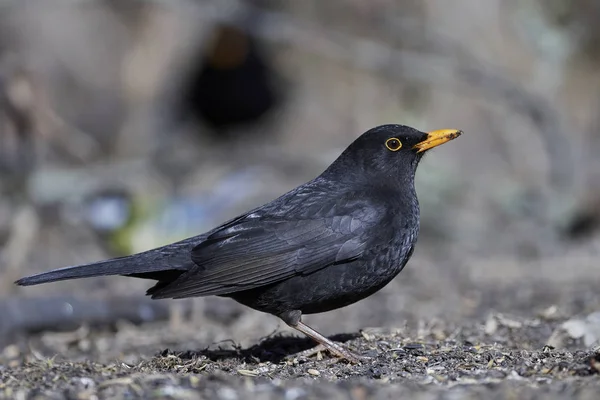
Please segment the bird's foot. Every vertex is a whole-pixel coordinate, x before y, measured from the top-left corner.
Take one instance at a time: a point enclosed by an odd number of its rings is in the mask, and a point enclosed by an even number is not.
[[[368,362],[371,358],[357,354],[344,347],[340,345],[336,344],[335,348],[328,348],[329,351],[333,353],[338,357],[337,361],[344,359],[353,364],[359,364],[362,362]]]
[[[334,355],[351,363],[356,364],[369,360],[369,358],[355,354],[340,344],[332,341],[302,322],[298,320],[292,323],[288,322],[290,326],[305,334],[319,344],[317,347],[309,350],[308,354],[317,354],[323,350],[327,350]]]
[[[327,349],[324,345],[320,344],[318,344],[318,345],[314,347],[289,356],[289,358],[311,358],[316,356],[316,359],[320,361],[320,360],[324,359],[323,358],[322,352],[326,351]]]
[[[315,356],[319,361],[323,359],[322,352],[328,351],[336,357],[332,360],[332,364],[345,360],[351,363],[356,364],[371,360],[371,358],[357,354],[347,349],[336,343],[332,346],[326,346],[322,344],[319,344],[315,347],[290,356],[290,358],[310,358]]]

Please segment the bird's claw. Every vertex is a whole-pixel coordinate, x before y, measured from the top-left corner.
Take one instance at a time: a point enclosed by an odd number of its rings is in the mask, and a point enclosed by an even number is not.
[[[359,355],[343,347],[338,345],[333,348],[330,348],[322,344],[320,344],[312,348],[290,356],[290,358],[310,358],[316,356],[318,361],[322,360],[322,353],[326,351],[330,352],[335,358],[331,360],[331,363],[334,364],[339,362],[345,360],[353,364],[357,364],[371,360],[371,357]]]

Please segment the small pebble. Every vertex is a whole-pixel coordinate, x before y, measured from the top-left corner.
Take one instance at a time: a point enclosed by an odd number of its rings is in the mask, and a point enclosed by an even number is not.
[[[18,346],[14,345],[8,345],[3,351],[3,356],[8,359],[12,359],[17,358],[20,354],[20,350]]]
[[[318,370],[314,369],[309,369],[307,370],[308,374],[315,376],[320,376],[320,372]]]

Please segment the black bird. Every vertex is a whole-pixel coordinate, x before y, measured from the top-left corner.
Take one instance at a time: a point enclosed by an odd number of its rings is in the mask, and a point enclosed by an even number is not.
[[[351,361],[357,361],[361,358],[302,323],[301,314],[320,313],[349,305],[367,297],[381,289],[401,271],[413,253],[419,230],[419,205],[414,186],[415,171],[425,151],[458,137],[462,131],[446,129],[425,133],[403,125],[384,125],[369,130],[353,142],[321,175],[266,204],[237,217],[206,233],[165,246],[130,256],[83,265],[63,268],[21,279],[15,283],[23,286],[70,279],[110,275],[118,275],[156,280],[157,284],[146,292],[155,299],[178,298],[214,295],[228,297],[254,309],[276,315],[289,325],[323,345],[333,353]]]
[[[198,116],[213,129],[216,137],[228,137],[230,128],[248,125],[262,120],[282,99],[276,87],[277,79],[270,60],[262,51],[261,44],[249,31],[232,24],[221,24],[216,26],[214,42],[208,47],[208,52],[202,55],[202,60],[196,63],[196,68],[191,71],[178,105],[184,117]]]

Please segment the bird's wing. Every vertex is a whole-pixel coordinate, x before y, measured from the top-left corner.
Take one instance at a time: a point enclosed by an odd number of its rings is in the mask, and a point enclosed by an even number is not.
[[[274,283],[297,275],[308,274],[333,264],[345,263],[360,258],[366,247],[369,231],[381,218],[382,210],[363,199],[328,198],[329,196],[310,196],[302,206],[285,204],[279,210],[250,213],[230,222],[212,233],[201,243],[192,250],[192,259],[197,266],[171,283],[152,293],[154,298],[177,298],[226,294],[250,289]]]

